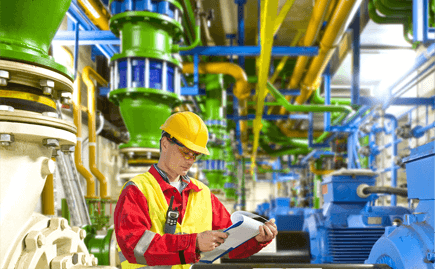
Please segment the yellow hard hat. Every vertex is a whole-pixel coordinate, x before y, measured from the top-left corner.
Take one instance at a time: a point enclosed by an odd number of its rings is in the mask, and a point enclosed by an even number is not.
[[[166,121],[160,128],[174,137],[186,147],[192,150],[206,155],[211,155],[206,147],[208,140],[208,130],[204,122],[199,116],[192,112],[179,112],[170,116]]]

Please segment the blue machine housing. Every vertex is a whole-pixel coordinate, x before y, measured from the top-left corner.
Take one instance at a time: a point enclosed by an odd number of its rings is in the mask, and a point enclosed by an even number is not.
[[[364,184],[371,186],[375,185],[374,173],[367,171],[362,172],[354,171],[351,173],[345,172],[327,177],[323,183],[322,190],[324,197],[324,204],[322,212],[313,213],[312,215],[305,219],[303,231],[308,232],[310,237],[311,259],[312,263],[364,263],[368,256],[372,247],[375,243],[383,234],[386,226],[392,225],[393,221],[402,221],[403,215],[411,212],[407,209],[402,207],[377,207],[370,204],[378,197],[373,194],[366,198],[359,197],[357,193],[357,189],[359,185]]]
[[[270,203],[266,202],[264,203],[262,203],[258,205],[257,206],[256,212],[260,215],[265,216],[267,216],[267,214],[266,214],[270,207]]]
[[[366,262],[372,264],[386,264],[395,269],[406,269],[417,268],[422,269],[435,268],[434,241],[434,198],[435,164],[435,141],[411,150],[411,155],[405,160],[406,168],[408,191],[408,199],[419,199],[419,203],[413,214],[405,215],[404,225],[387,227],[385,233],[374,245]]]
[[[269,219],[274,218],[279,232],[280,231],[301,231],[303,226],[304,218],[304,208],[291,208],[290,203],[291,199],[287,197],[279,197],[271,200],[271,208],[268,212]]]

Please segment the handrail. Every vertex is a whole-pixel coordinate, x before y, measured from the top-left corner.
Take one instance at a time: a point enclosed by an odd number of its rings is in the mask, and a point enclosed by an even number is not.
[[[75,83],[75,88],[74,98],[73,113],[74,123],[77,128],[77,141],[74,154],[75,162],[77,170],[86,180],[87,189],[85,198],[93,199],[98,198],[95,194],[95,181],[92,174],[87,170],[82,161],[82,118],[81,114],[82,110],[81,101],[81,75],[78,71],[77,76]]]
[[[108,84],[106,80],[97,73],[94,69],[87,65],[83,70],[83,80],[87,86],[88,98],[88,118],[89,140],[89,164],[91,172],[93,173],[98,180],[100,184],[100,197],[103,199],[108,199],[107,192],[107,181],[105,177],[97,167],[96,162],[96,142],[95,109],[95,86],[93,82],[90,77],[93,77],[97,82],[106,86]]]

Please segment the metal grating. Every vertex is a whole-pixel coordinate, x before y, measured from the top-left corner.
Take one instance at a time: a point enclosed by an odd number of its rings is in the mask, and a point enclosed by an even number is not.
[[[329,253],[332,257],[332,263],[363,263],[367,259],[374,244],[383,234],[385,230],[384,228],[346,228],[342,229],[328,229],[327,233],[328,243],[328,249]]]

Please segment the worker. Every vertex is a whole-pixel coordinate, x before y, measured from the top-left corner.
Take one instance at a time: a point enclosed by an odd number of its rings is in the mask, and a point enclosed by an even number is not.
[[[145,266],[164,266],[187,269],[194,263],[199,261],[200,253],[211,251],[225,241],[227,234],[220,231],[232,225],[229,213],[222,204],[206,185],[186,175],[197,158],[202,154],[209,155],[209,151],[206,147],[208,136],[208,130],[201,118],[192,112],[180,112],[171,115],[161,127],[162,131],[160,142],[160,157],[158,163],[153,165],[148,172],[136,176],[124,185],[115,209],[114,223],[120,260],[123,269],[128,268],[141,268]],[[229,253],[229,258],[245,258],[257,252],[267,245],[277,234],[277,228],[273,221],[269,221],[259,227],[259,234]],[[179,214],[176,220],[176,227],[174,233],[165,233],[169,205],[172,197],[173,201],[172,209]]]

